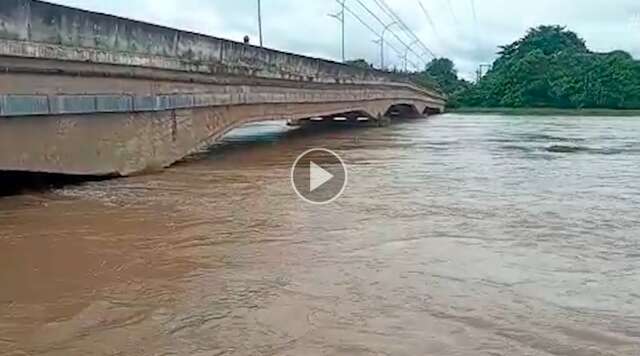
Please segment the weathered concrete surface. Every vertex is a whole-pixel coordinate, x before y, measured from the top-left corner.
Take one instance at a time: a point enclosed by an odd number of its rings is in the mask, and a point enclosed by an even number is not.
[[[339,84],[298,82],[247,77],[231,77],[204,75],[184,72],[174,72],[158,69],[145,69],[140,72],[130,72],[128,67],[116,67],[99,64],[91,65],[60,61],[6,58],[0,57],[0,116],[11,117],[20,116],[155,111],[210,106],[313,101],[331,101],[349,99],[347,95],[357,89],[362,95],[354,99],[389,97],[389,91],[405,91],[405,96],[422,100],[436,108],[442,106],[442,99],[431,96],[426,92],[405,83]]]
[[[0,8],[0,55],[4,55],[39,58],[139,66],[214,74],[241,75],[266,78],[334,83],[399,81],[402,79],[385,73],[341,65],[334,62],[248,45],[241,43],[145,23],[108,15],[85,11],[35,0],[1,0]]]
[[[378,119],[394,105],[408,105],[422,113],[441,112],[445,99],[436,92],[419,89],[402,78],[375,71],[362,70],[323,60],[290,54],[110,16],[29,0],[3,0],[0,4],[0,170],[32,171],[77,174],[128,174],[168,166],[203,145],[210,144],[230,129],[249,122],[276,119],[294,120],[352,112]]]
[[[231,106],[122,114],[104,114],[88,117],[76,115],[62,115],[53,120],[43,120],[37,117],[31,117],[0,121],[0,160],[4,169],[15,170],[58,172],[73,174],[118,174],[125,175],[148,170],[153,170],[168,166],[198,148],[209,144],[234,127],[251,122],[273,119],[297,119],[309,116],[325,116],[348,111],[382,112],[396,101],[387,99],[381,99],[364,102],[304,103],[263,104],[240,106]]]

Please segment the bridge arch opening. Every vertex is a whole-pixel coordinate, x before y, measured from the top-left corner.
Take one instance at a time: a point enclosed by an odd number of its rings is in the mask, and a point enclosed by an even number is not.
[[[423,115],[430,116],[440,114],[443,112],[440,109],[427,106],[425,109],[424,108]]]
[[[402,103],[393,105],[385,112],[384,116],[391,118],[417,118],[422,116],[420,112],[415,105],[411,104],[406,104]]]
[[[219,148],[218,143],[224,142],[236,145],[259,144],[263,142],[271,142],[278,139],[289,138],[297,136],[304,137],[315,132],[319,129],[336,129],[342,127],[354,127],[376,122],[376,117],[364,110],[352,110],[341,112],[325,113],[313,116],[294,118],[284,118],[278,115],[262,116],[245,120],[238,120],[232,123],[221,132],[207,139],[197,152],[205,152]]]
[[[346,124],[367,122],[376,118],[373,115],[363,110],[351,110],[353,111],[338,112],[327,114],[315,116],[306,117],[294,121],[298,124],[312,123],[321,124],[329,124],[334,123],[338,124],[342,123]]]

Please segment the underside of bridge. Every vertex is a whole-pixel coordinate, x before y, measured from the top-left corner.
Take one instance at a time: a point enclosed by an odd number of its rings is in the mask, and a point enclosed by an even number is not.
[[[381,72],[355,68],[334,62],[287,53],[129,20],[31,0],[12,0],[0,6],[0,21],[7,31],[0,31],[0,171],[61,173],[79,175],[126,175],[165,167],[215,141],[234,128],[252,122],[268,120],[288,120],[291,124],[352,122],[382,124],[394,118],[414,118],[443,111],[445,99],[436,92],[417,87],[404,78]]]
[[[360,101],[334,101],[244,104],[143,112],[76,114],[48,116],[29,116],[0,119],[0,160],[3,170],[59,173],[87,175],[124,175],[158,169],[168,166],[189,154],[215,142],[230,130],[249,123],[270,120],[286,120],[294,124],[314,123],[318,118],[334,124],[340,124],[344,121],[382,125],[393,117],[413,118],[421,116],[417,108],[426,106],[419,102],[398,104],[397,99],[368,99]],[[404,111],[395,111],[398,106],[403,109],[411,107],[410,115],[404,115]],[[386,111],[391,116],[383,116]]]

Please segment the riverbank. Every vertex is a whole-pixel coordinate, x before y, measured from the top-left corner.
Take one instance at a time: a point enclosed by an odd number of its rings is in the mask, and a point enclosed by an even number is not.
[[[447,109],[446,112],[451,113],[463,114],[514,115],[527,116],[531,115],[544,116],[556,115],[569,116],[640,116],[640,110],[627,110],[605,109],[572,109],[550,108],[488,108],[464,107],[463,108]]]

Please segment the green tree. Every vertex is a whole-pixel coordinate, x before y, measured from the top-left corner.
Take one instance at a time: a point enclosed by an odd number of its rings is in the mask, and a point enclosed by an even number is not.
[[[471,85],[468,82],[458,78],[457,70],[455,68],[454,62],[447,58],[436,58],[427,64],[426,69],[413,75],[413,80],[420,85],[430,88],[436,87],[449,96],[453,95],[464,89],[468,88]]]
[[[541,26],[527,32],[525,36],[511,44],[500,47],[499,58],[494,62],[493,67],[476,85],[460,93],[455,99],[465,106],[506,107],[538,107],[640,109],[640,62],[633,59],[627,52],[596,53],[589,51],[584,41],[578,35],[559,26]]]

